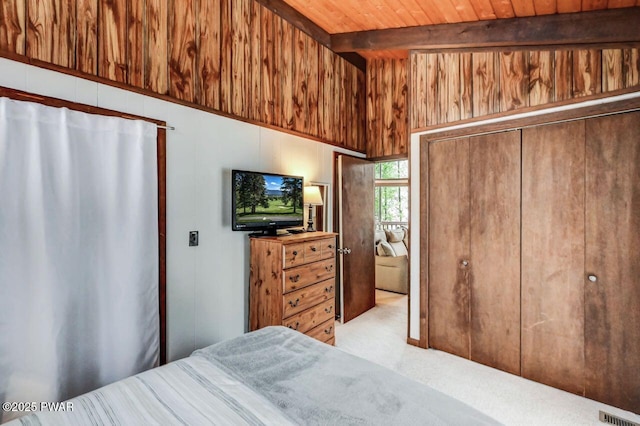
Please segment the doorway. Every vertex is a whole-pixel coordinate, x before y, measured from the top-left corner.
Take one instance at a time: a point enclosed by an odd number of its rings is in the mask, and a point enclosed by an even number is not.
[[[374,242],[374,249],[376,305],[390,309],[394,309],[395,316],[402,316],[405,325],[408,321],[408,294],[409,272],[408,252],[409,242],[409,168],[408,159],[376,162],[374,170],[374,219],[375,223]]]
[[[377,305],[384,310],[392,307],[398,311],[394,317],[403,319],[397,321],[400,331],[405,337],[408,320],[408,289],[409,203],[408,160],[396,160],[377,163],[342,155],[336,155],[336,207],[335,230],[340,233],[339,254],[338,258],[341,263],[341,287],[337,294],[341,322],[347,322]],[[353,268],[354,247],[358,247],[358,267]]]

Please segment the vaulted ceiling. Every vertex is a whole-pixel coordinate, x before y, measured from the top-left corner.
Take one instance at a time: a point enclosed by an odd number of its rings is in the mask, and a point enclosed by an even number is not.
[[[640,5],[640,1],[634,0],[364,0],[284,0],[290,5],[322,28],[330,34],[370,30],[465,22],[567,13],[628,7]]]
[[[480,21],[505,20],[512,18],[521,18],[594,11],[640,6],[640,0],[312,0],[283,0],[290,6],[331,35],[377,30],[429,26],[441,26],[445,24],[476,23]],[[368,58],[385,57],[402,57],[407,55],[407,49],[382,49],[356,50],[363,56]]]

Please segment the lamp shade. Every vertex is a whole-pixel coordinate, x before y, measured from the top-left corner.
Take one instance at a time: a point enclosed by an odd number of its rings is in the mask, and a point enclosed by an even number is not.
[[[305,186],[303,195],[304,203],[311,205],[323,205],[322,198],[319,189],[319,187],[315,186]]]

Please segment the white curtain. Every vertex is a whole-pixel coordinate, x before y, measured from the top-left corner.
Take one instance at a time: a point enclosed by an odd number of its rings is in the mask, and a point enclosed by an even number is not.
[[[159,353],[158,278],[159,274],[156,127],[150,123],[89,114],[32,103],[0,98],[0,398],[1,402],[61,401],[157,365]],[[7,420],[11,414],[0,412],[0,420]]]

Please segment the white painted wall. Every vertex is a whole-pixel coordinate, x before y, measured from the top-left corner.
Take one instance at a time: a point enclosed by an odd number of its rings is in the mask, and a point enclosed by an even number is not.
[[[231,209],[230,170],[239,169],[301,175],[308,181],[333,183],[333,152],[355,153],[307,139],[272,130],[90,81],[0,58],[0,86],[162,120],[177,130],[167,132],[167,331],[169,361],[189,355],[193,350],[244,333],[248,325],[249,248],[247,233],[231,231]],[[199,230],[200,246],[188,247],[188,231]]]

